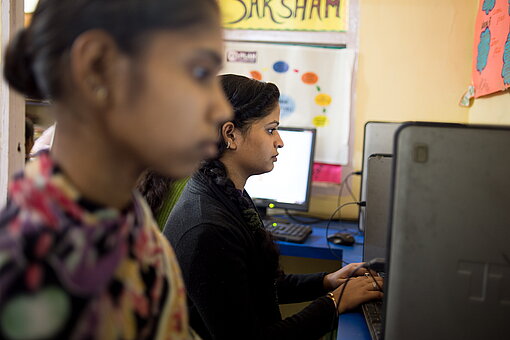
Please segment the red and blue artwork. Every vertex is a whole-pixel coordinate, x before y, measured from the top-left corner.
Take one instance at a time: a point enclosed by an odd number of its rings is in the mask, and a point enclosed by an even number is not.
[[[476,65],[476,67],[477,71],[481,72],[486,68],[488,60],[490,49],[491,37],[491,33],[488,27],[481,33],[480,37],[480,41],[478,45],[477,67]]]
[[[495,6],[495,0],[484,0],[482,6],[482,11],[483,11],[487,14],[493,10]]]
[[[508,86],[510,85],[510,33],[509,33],[506,40],[503,57],[503,63],[502,75],[504,82],[505,85]],[[509,6],[509,13],[510,11],[510,5]],[[509,3],[510,4],[510,0]]]
[[[475,29],[474,57],[473,61],[472,76],[473,84],[476,98],[504,90],[510,87],[510,0],[505,1],[487,0],[480,0],[480,4]]]

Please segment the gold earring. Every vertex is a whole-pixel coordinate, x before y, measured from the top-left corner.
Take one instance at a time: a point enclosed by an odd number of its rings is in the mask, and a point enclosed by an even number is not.
[[[95,89],[96,98],[100,101],[105,101],[108,95],[108,91],[105,87],[101,86]]]

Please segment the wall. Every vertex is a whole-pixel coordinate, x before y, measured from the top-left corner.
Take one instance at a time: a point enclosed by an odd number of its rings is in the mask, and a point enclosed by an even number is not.
[[[477,99],[469,111],[469,123],[478,124],[497,124],[510,125],[510,90],[493,95]]]
[[[509,121],[510,117],[502,117],[501,109],[509,101],[498,99],[476,103],[472,110],[458,106],[458,102],[470,83],[474,30],[478,0],[361,0],[360,5],[360,44],[356,94],[353,164],[354,169],[361,169],[364,124],[370,120],[389,121],[405,121],[412,120],[454,122],[464,123],[482,118],[486,109],[496,106],[500,116],[491,117],[495,120]],[[310,211],[312,215],[326,216],[334,210],[337,198],[330,193],[322,194],[316,187]],[[357,218],[357,207],[343,211],[343,216],[349,218]],[[359,177],[353,181],[353,191],[359,194]],[[346,195],[341,201],[348,202]]]

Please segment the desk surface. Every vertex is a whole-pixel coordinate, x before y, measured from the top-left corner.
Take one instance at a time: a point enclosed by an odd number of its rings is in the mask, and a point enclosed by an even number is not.
[[[338,324],[337,335],[337,340],[372,340],[371,336],[363,314],[361,311],[353,311],[355,312],[345,313],[340,315]]]
[[[327,221],[312,225],[313,230],[312,233],[303,244],[281,241],[277,241],[281,255],[332,260],[342,260],[348,263],[357,262],[361,262],[363,250],[363,234],[358,231],[357,222],[341,222],[336,221],[332,223],[329,228],[328,235],[332,234],[339,231],[350,233],[354,235],[356,242],[353,246],[345,246],[337,245],[327,242],[326,235],[326,227]]]
[[[330,224],[328,233],[329,235],[339,231],[351,233],[355,236],[356,242],[353,246],[341,246],[328,243],[326,237],[326,227],[327,221],[312,225],[314,231],[303,244],[279,241],[278,242],[281,255],[320,259],[335,260],[343,260],[348,263],[361,262],[363,255],[363,234],[358,231],[357,222],[341,222],[336,221]],[[360,310],[340,315],[338,325],[337,340],[372,340],[362,312]],[[286,218],[283,216],[275,216],[279,218]]]

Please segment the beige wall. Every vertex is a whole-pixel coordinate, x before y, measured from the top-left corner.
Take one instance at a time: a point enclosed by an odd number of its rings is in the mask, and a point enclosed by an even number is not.
[[[510,122],[510,112],[504,118],[503,107],[508,105],[510,97],[481,100],[471,109],[463,108],[458,105],[459,100],[471,82],[472,51],[476,14],[479,0],[360,0],[360,43],[356,93],[353,165],[354,169],[361,169],[363,137],[363,128],[365,123],[372,120],[387,121],[403,121],[412,120],[454,122],[467,122],[485,119]],[[336,196],[314,195],[310,212],[314,214],[326,215],[335,209],[336,203]],[[357,208],[345,210],[343,217],[357,218]],[[359,179],[354,179],[354,193],[359,193]],[[489,109],[494,112],[489,119],[484,112]]]
[[[495,95],[477,99],[469,111],[469,122],[476,124],[499,124],[510,125],[510,90],[499,93]]]

